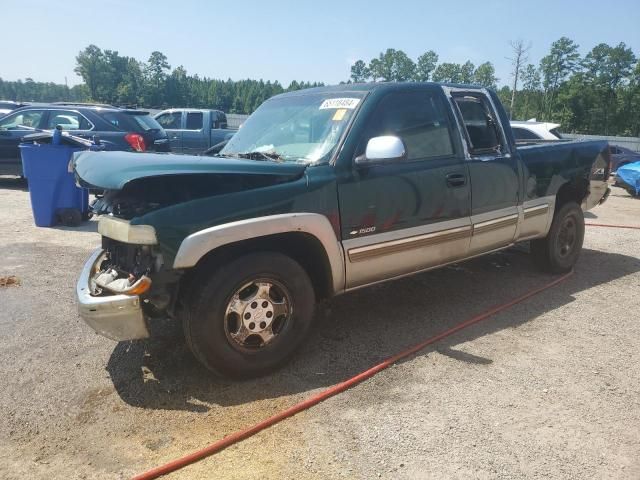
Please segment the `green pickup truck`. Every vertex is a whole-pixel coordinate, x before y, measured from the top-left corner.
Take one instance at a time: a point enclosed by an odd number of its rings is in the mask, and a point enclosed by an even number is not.
[[[116,341],[149,337],[168,318],[180,322],[192,352],[209,369],[223,376],[248,377],[262,375],[282,365],[302,343],[311,326],[316,303],[332,296],[502,249],[529,240],[535,264],[550,272],[568,272],[577,261],[584,237],[583,212],[606,200],[610,158],[606,142],[558,142],[516,147],[507,116],[494,92],[480,87],[426,83],[377,83],[325,87],[282,94],[265,102],[215,157],[115,152],[82,152],[74,160],[76,178],[80,185],[106,190],[94,206],[103,245],[88,260],[76,285],[80,315],[97,332]]]

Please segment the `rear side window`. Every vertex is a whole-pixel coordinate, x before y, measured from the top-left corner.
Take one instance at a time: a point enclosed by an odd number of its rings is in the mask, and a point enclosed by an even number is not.
[[[561,139],[563,138],[561,134],[558,130],[559,129],[555,128],[549,131],[550,133],[559,139]]]
[[[140,131],[161,130],[162,128],[160,124],[153,118],[148,114],[128,114],[124,114],[133,118],[135,122],[139,127],[136,131]]]
[[[513,135],[514,133],[515,140],[538,140],[542,138],[529,130],[522,128],[516,127],[512,127]]]
[[[79,113],[74,111],[58,110],[53,110],[49,112],[49,117],[45,128],[49,129],[53,129],[59,126],[64,130],[90,130],[93,126],[84,116]]]
[[[497,125],[497,120],[495,119],[491,109],[483,96],[467,95],[453,97],[462,118],[467,135],[467,139],[469,150],[472,155],[477,155],[493,153],[499,153],[502,147],[501,138]]]
[[[372,115],[367,126],[365,135],[358,148],[359,154],[364,153],[368,140],[374,137],[386,135],[398,136],[403,140],[407,149],[407,159],[412,161],[452,155],[454,151],[444,106],[441,98],[425,91],[393,92],[384,97]]]
[[[203,112],[188,112],[186,122],[186,130],[198,130],[202,129],[203,125]]]
[[[156,120],[164,129],[181,129],[182,112],[167,112],[157,117]]]
[[[144,132],[152,130],[161,130],[162,128],[159,123],[148,114],[144,113],[144,114],[125,112],[111,111],[96,112],[96,113],[118,130],[132,132]]]
[[[222,112],[218,111],[213,113],[212,118],[212,123],[211,128],[215,129],[222,128],[226,128],[227,126],[227,122],[226,115]]]

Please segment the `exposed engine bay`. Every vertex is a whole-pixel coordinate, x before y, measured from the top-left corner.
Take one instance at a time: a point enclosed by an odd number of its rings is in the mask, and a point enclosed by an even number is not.
[[[147,245],[133,245],[127,244],[103,237],[103,248],[105,252],[103,256],[96,265],[96,271],[92,280],[92,295],[127,294],[140,294],[146,292],[151,286],[149,275],[160,270],[163,262],[162,255],[154,251],[154,247]]]
[[[274,185],[292,180],[291,176],[267,175],[225,174],[181,174],[146,177],[130,181],[120,190],[106,190],[103,195],[98,197],[92,205],[93,213],[97,215],[108,214],[128,220],[160,208],[193,200]]]

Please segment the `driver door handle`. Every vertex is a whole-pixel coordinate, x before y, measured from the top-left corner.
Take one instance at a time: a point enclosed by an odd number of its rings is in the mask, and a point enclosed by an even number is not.
[[[466,177],[464,174],[452,173],[446,176],[447,185],[452,188],[459,187],[466,185]]]

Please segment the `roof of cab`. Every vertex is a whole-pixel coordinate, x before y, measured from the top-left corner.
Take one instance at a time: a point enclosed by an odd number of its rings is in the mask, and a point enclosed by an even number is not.
[[[459,84],[447,83],[425,82],[370,82],[368,83],[354,83],[325,86],[287,92],[277,95],[271,98],[277,98],[283,96],[289,96],[315,94],[320,94],[324,93],[333,94],[343,92],[368,92],[376,90],[389,90],[404,89],[408,87],[433,86],[431,87],[443,86],[457,88],[462,88],[472,90],[481,90],[486,88],[478,85]]]

